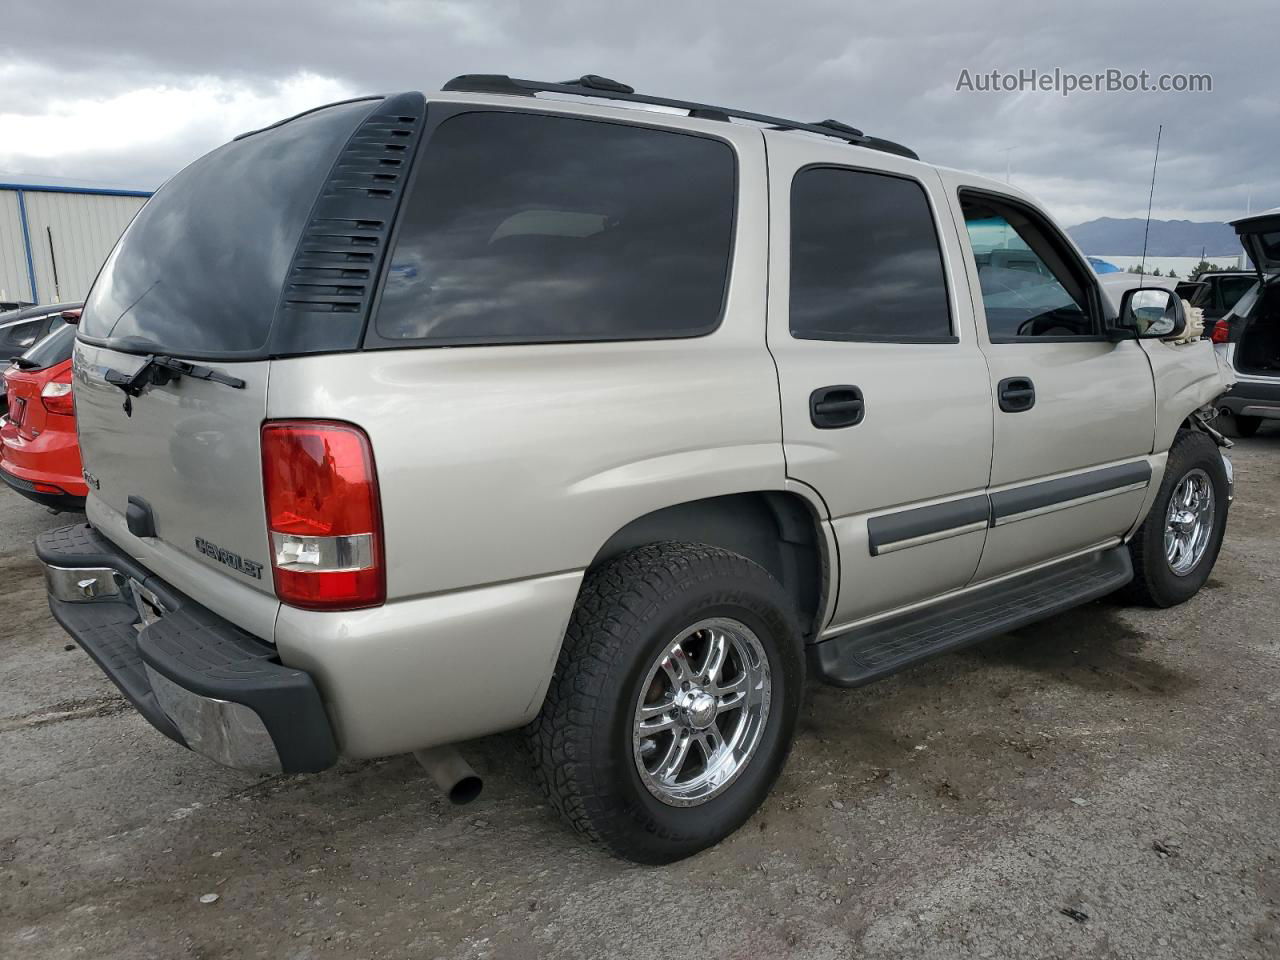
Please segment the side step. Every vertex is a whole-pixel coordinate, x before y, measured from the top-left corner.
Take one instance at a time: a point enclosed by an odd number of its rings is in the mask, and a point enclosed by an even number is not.
[[[811,665],[826,682],[852,688],[881,679],[921,660],[958,649],[1055,614],[1115,591],[1132,580],[1133,571],[1128,548],[1119,546],[986,587],[934,605],[860,627],[819,642],[810,648]]]

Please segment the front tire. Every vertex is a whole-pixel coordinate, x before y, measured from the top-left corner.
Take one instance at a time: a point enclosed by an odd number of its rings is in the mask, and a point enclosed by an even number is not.
[[[709,847],[737,829],[762,803],[783,767],[790,748],[803,691],[805,661],[793,603],[779,583],[759,565],[730,551],[702,544],[663,542],[637,548],[587,573],[542,711],[527,731],[536,770],[548,799],[575,828],[628,860],[651,864],[669,863]]]
[[[1128,545],[1136,577],[1126,589],[1129,599],[1151,606],[1168,607],[1182,603],[1194,596],[1207,580],[1221,548],[1229,506],[1228,480],[1219,449],[1212,439],[1203,433],[1186,430],[1179,432],[1170,451],[1162,483],[1146,519]]]

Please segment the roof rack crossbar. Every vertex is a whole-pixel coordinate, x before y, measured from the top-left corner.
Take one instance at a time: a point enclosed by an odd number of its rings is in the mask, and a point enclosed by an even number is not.
[[[834,120],[826,120],[815,123],[795,121],[763,114],[694,102],[635,93],[632,87],[607,78],[588,74],[578,80],[565,82],[545,82],[513,78],[505,75],[467,74],[453,78],[442,87],[444,91],[472,92],[530,96],[540,92],[632,102],[687,111],[689,115],[710,119],[739,119],[783,130],[808,132],[916,160],[919,156],[906,146],[864,134],[860,130]]]

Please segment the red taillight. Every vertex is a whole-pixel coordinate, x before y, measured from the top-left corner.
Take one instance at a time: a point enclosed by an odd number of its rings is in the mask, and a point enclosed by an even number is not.
[[[74,400],[71,383],[71,371],[69,369],[44,385],[41,391],[41,401],[50,414],[69,416],[74,416]]]
[[[275,586],[281,602],[310,609],[352,609],[379,605],[385,601],[385,572],[377,479],[371,448],[367,436],[355,425],[324,421],[272,421],[262,427],[262,450],[265,499]]]
[[[1223,320],[1218,320],[1214,324],[1210,334],[1210,338],[1213,343],[1224,344],[1229,341],[1229,324]]]

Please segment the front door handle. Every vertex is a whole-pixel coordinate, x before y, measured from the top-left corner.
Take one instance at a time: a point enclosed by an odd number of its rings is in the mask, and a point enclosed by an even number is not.
[[[836,385],[815,389],[810,396],[810,413],[812,425],[820,429],[832,429],[856,425],[863,421],[865,413],[865,405],[862,391],[855,385]]]
[[[1033,382],[1028,377],[1012,377],[1001,380],[998,385],[997,394],[999,406],[1002,411],[1012,413],[1023,412],[1032,408],[1035,402],[1035,390]]]

